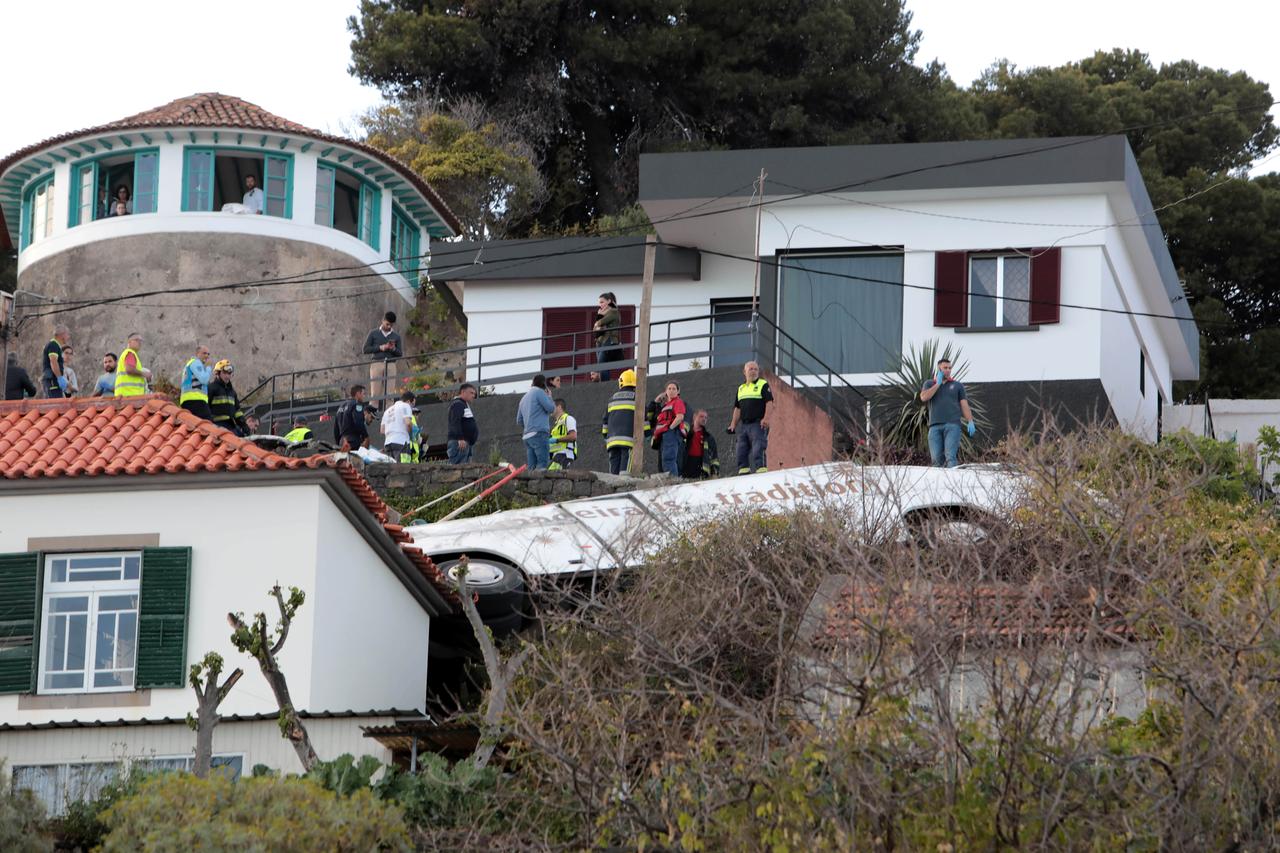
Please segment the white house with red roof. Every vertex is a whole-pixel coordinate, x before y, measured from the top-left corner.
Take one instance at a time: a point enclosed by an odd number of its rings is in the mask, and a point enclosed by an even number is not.
[[[54,301],[94,300],[145,292],[160,295],[62,314],[84,351],[118,351],[127,332],[148,326],[150,351],[179,368],[200,338],[220,357],[230,357],[252,381],[281,365],[323,365],[360,360],[360,343],[384,311],[410,309],[430,240],[455,235],[459,222],[438,194],[406,164],[367,144],[307,128],[239,98],[201,92],[110,123],[64,133],[0,158],[0,249],[17,248],[19,287]],[[40,334],[24,338],[24,358],[48,339]],[[221,284],[241,286],[196,294],[184,291]],[[319,280],[283,285],[278,279],[304,276]],[[245,199],[250,177],[257,186],[254,199]]]
[[[184,724],[196,701],[187,681],[190,667],[212,650],[245,673],[222,704],[213,743],[217,762],[247,774],[256,763],[292,772],[301,770],[292,748],[280,735],[273,693],[253,662],[230,643],[229,612],[276,614],[269,588],[297,586],[307,594],[278,659],[320,758],[367,754],[389,761],[390,751],[362,735],[362,728],[422,716],[426,706],[428,641],[433,617],[453,612],[458,599],[434,565],[416,549],[360,474],[344,462],[324,458],[292,459],[269,453],[157,397],[0,403],[0,749],[17,784],[34,789],[56,814],[70,798],[89,796],[126,765],[185,767],[192,761],[195,733]]]

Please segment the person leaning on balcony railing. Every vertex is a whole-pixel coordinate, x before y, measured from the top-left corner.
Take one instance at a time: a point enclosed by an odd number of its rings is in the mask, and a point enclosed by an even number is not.
[[[369,332],[363,347],[363,353],[372,357],[369,375],[369,391],[370,401],[376,406],[381,398],[387,394],[389,386],[394,393],[394,385],[397,374],[397,360],[403,355],[401,338],[394,328],[397,318],[395,312],[387,311],[378,327]]]

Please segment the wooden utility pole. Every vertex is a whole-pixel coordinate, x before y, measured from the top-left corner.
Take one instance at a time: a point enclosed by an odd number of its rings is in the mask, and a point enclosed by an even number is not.
[[[653,233],[646,236],[644,260],[642,296],[637,326],[635,409],[633,420],[633,437],[634,443],[628,471],[632,476],[642,475],[645,443],[644,427],[645,423],[645,408],[647,404],[647,371],[649,362],[651,309],[657,238]]]

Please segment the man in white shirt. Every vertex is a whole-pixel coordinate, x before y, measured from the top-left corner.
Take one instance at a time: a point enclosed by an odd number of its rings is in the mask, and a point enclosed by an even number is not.
[[[243,206],[251,213],[261,215],[264,211],[264,196],[262,190],[256,186],[256,179],[252,174],[245,178],[246,191],[243,196]]]
[[[381,431],[385,438],[382,452],[399,462],[401,453],[405,451],[410,443],[413,418],[413,406],[417,397],[410,391],[405,391],[397,402],[388,407],[381,418]]]

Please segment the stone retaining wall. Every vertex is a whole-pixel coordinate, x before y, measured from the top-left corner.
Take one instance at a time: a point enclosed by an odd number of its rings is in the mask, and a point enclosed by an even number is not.
[[[638,479],[620,477],[584,470],[525,472],[501,488],[500,493],[508,496],[523,495],[551,501],[612,494],[657,486],[667,481],[665,477]],[[410,495],[427,495],[452,490],[494,471],[487,465],[451,465],[444,463],[428,462],[416,464],[375,463],[366,466],[362,473],[380,496],[392,492]],[[494,477],[483,485],[491,485],[501,478]]]

